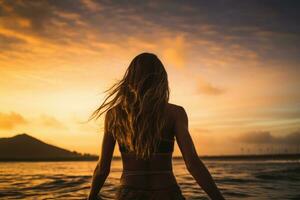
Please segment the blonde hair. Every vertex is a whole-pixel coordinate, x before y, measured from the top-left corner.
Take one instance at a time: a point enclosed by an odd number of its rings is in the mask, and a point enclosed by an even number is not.
[[[108,94],[104,101],[92,114],[90,119],[94,118],[98,119],[105,111],[109,110],[110,120],[109,126],[105,126],[105,131],[111,133],[118,142],[126,147],[130,151],[135,153],[137,157],[145,159],[150,157],[152,153],[156,150],[158,140],[161,138],[161,133],[165,123],[165,114],[166,106],[169,100],[169,90],[167,73],[162,63],[156,55],[151,53],[143,53],[136,56],[131,62],[122,79],[116,83],[106,91]],[[107,108],[103,111],[100,111],[105,108]]]

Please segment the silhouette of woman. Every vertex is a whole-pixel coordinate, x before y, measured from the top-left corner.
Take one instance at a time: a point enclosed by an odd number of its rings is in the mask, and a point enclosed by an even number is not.
[[[104,125],[104,133],[101,154],[93,175],[91,188],[88,199],[99,199],[98,194],[106,179],[110,171],[110,167],[113,153],[116,141],[117,141],[122,158],[123,170],[118,189],[115,195],[115,199],[120,200],[181,200],[185,199],[176,180],[172,170],[172,156],[175,140],[177,141],[185,163],[188,170],[205,192],[213,199],[224,199],[212,178],[209,172],[198,156],[188,129],[188,118],[185,109],[181,106],[169,103],[169,90],[167,73],[163,65],[156,55],[149,53],[143,53],[136,56],[131,62],[123,78],[106,91],[111,91],[99,108],[93,112],[90,119],[98,119],[106,110]]]

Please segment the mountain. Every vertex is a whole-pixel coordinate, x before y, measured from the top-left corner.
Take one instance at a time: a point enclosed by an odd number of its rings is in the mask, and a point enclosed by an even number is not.
[[[13,137],[7,138],[0,138],[0,160],[5,161],[40,161],[38,160],[45,161],[74,160],[97,160],[97,156],[88,154],[81,154],[74,151],[73,152],[53,145],[48,144],[29,135],[25,134],[21,134]]]

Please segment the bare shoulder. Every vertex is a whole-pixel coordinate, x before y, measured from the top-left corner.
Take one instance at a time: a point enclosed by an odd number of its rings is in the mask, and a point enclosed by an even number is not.
[[[170,112],[174,117],[175,121],[177,119],[182,119],[187,118],[187,115],[185,110],[183,106],[182,108],[182,106],[170,103],[168,103],[168,107]]]
[[[182,106],[170,103],[168,103],[167,106],[171,111],[175,111],[175,112],[181,108],[182,108]]]

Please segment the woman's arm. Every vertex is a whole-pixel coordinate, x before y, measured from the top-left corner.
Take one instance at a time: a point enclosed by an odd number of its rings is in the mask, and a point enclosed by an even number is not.
[[[223,200],[224,198],[219,190],[216,185],[210,173],[204,164],[199,158],[195,148],[191,137],[188,128],[188,118],[184,108],[180,106],[178,110],[176,115],[175,134],[177,142],[182,154],[187,168],[190,173],[195,179],[201,188],[208,194],[211,199],[216,200]]]
[[[113,154],[116,141],[111,133],[107,131],[109,120],[108,112],[107,111],[105,118],[104,134],[103,138],[102,145],[101,155],[94,171],[92,179],[92,183],[88,199],[91,200],[96,200],[97,196],[105,181],[110,171],[111,162]]]

